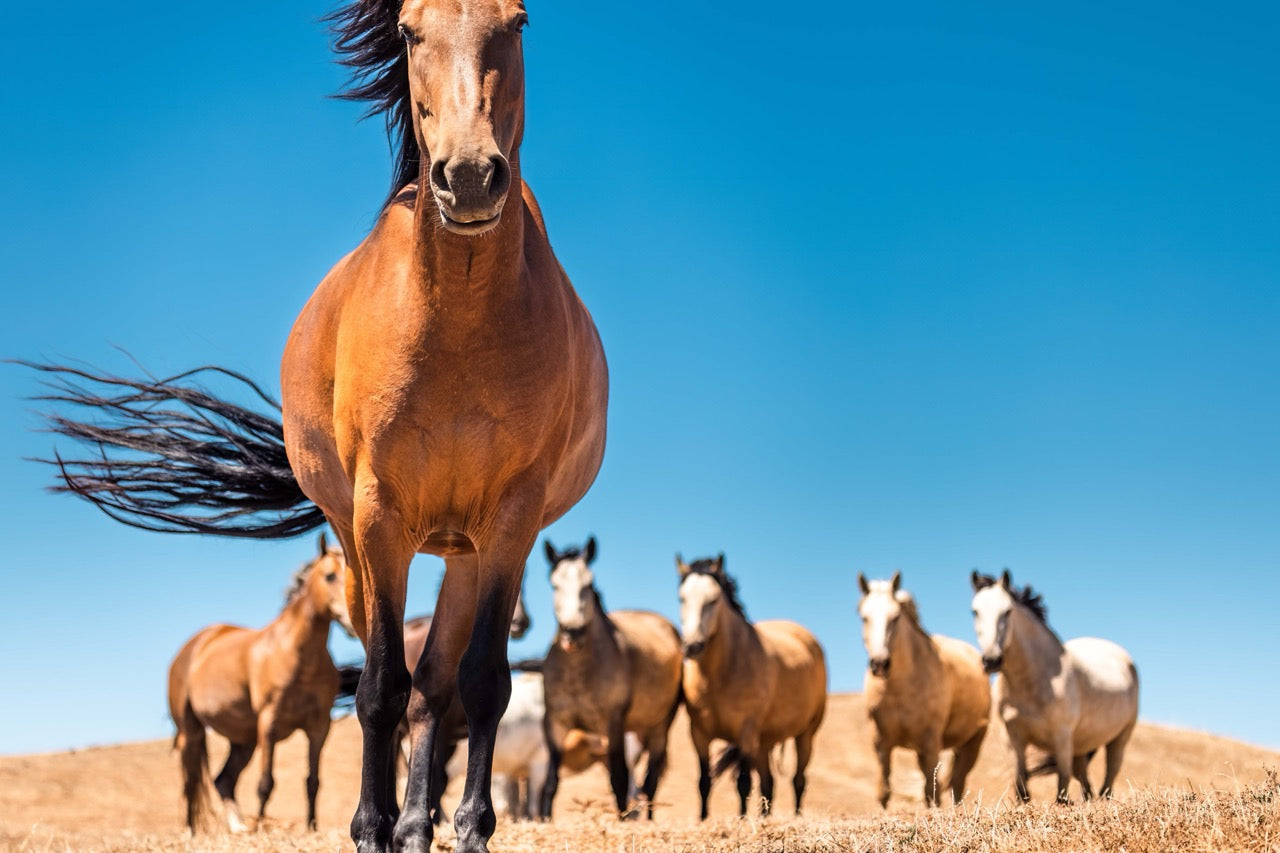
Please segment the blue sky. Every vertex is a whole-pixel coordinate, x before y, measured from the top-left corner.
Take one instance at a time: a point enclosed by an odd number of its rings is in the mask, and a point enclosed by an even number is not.
[[[884,577],[900,567],[930,629],[970,639],[968,571],[1007,567],[1042,590],[1062,636],[1104,635],[1130,648],[1143,676],[1143,717],[1280,747],[1271,711],[1280,700],[1275,602],[1280,595],[1280,226],[1280,17],[1273,5],[1163,3],[802,5],[780,20],[776,4],[530,2],[525,176],[539,195],[559,257],[597,319],[611,364],[610,442],[601,476],[587,498],[548,533],[559,545],[599,536],[598,580],[609,604],[677,613],[673,557],[725,552],[753,618],[792,617],[813,628],[827,649],[833,690],[859,689],[865,660],[855,615],[856,571]],[[203,10],[144,0],[125,9],[70,0],[55,15],[27,3],[7,12],[12,39],[1,56],[0,355],[73,357],[124,370],[119,344],[157,373],[218,362],[275,387],[284,336],[315,283],[368,230],[384,192],[390,164],[380,126],[326,96],[340,85],[316,4],[284,2]],[[42,493],[48,472],[19,458],[49,451],[49,437],[32,433],[31,375],[0,367],[0,497],[5,625],[0,654],[9,700],[0,705],[0,753],[15,753],[167,735],[165,669],[185,637],[214,620],[262,625],[275,613],[290,571],[311,554],[311,539],[271,544],[166,536],[127,529],[75,500]],[[536,551],[526,578],[535,627],[513,657],[544,650],[553,629],[544,561]],[[430,611],[440,564],[426,557],[415,563],[408,611]],[[358,645],[335,638],[338,659],[357,657]]]

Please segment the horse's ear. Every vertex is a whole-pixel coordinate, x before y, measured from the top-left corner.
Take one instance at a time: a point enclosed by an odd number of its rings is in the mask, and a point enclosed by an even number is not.
[[[558,556],[557,552],[550,539],[548,538],[544,540],[544,552],[549,563],[554,567],[557,561]]]
[[[724,552],[720,552],[716,559],[716,573],[723,577],[725,573],[725,556]]]
[[[596,556],[597,545],[595,537],[591,536],[587,541],[584,548],[584,556],[586,564],[589,565],[595,560]]]
[[[325,556],[328,552],[327,534],[323,531],[319,534],[318,541],[319,556]]]
[[[1013,586],[1011,572],[1007,569],[1005,569],[1002,574],[1001,579],[1001,585],[1005,591],[1011,591]]]
[[[682,579],[688,575],[690,571],[690,567],[683,560],[681,555],[678,551],[675,556],[675,563],[679,577]]]
[[[892,577],[891,582],[891,591],[896,594],[900,590],[902,578],[900,570],[897,570]]]
[[[976,568],[971,571],[971,583],[972,587],[975,592],[980,591],[984,585],[981,577]]]
[[[857,577],[860,590],[863,595],[869,594],[870,590],[869,583],[864,573],[859,572]]]

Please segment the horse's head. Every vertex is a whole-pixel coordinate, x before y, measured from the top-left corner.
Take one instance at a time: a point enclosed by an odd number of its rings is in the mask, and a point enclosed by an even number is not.
[[[858,578],[862,597],[857,608],[861,619],[864,643],[868,657],[868,664],[871,674],[882,677],[888,675],[895,635],[904,610],[901,587],[901,572],[895,572],[891,580],[869,580],[860,572]]]
[[[524,123],[524,71],[521,32],[528,20],[522,0],[404,0],[397,22],[406,48],[412,123],[426,171],[425,177],[446,229],[467,236],[485,233],[498,223],[513,182],[512,162],[522,138]]]
[[[716,558],[704,558],[686,564],[678,553],[675,558],[676,566],[680,581],[679,591],[682,650],[686,658],[695,659],[703,653],[719,627],[720,605],[725,599],[725,586],[727,582],[724,567],[724,554],[720,553]]]
[[[596,540],[591,536],[582,549],[571,548],[559,553],[548,539],[544,544],[546,556],[551,565],[550,578],[553,589],[553,606],[558,625],[559,642],[564,650],[571,651],[580,648],[596,609],[595,605],[596,597],[593,571],[589,568],[596,558]]]
[[[975,630],[985,672],[990,674],[1000,671],[1010,636],[1010,623],[1015,601],[1013,594],[1012,580],[1009,571],[1004,571],[1000,580],[981,574],[975,570],[971,575],[971,581],[974,591],[972,606]]]
[[[341,549],[330,545],[325,534],[321,533],[318,541],[319,553],[306,569],[305,590],[315,611],[326,615],[338,623],[349,636],[354,636],[355,632],[350,619],[345,590],[348,567]]]

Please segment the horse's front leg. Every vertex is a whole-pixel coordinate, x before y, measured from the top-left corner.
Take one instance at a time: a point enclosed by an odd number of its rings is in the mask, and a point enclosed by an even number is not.
[[[261,772],[257,791],[260,805],[258,815],[259,829],[265,816],[266,807],[274,787],[273,767],[274,763],[274,751],[278,736],[275,725],[275,707],[268,706],[259,713],[257,733]]]
[[[606,726],[608,743],[607,760],[611,786],[619,815],[625,820],[638,815],[630,810],[631,775],[626,761],[625,746],[626,733],[625,726],[625,709],[619,708],[609,719]]]
[[[476,611],[470,641],[459,665],[459,691],[468,722],[468,763],[464,796],[454,815],[458,853],[487,853],[487,843],[497,824],[491,796],[492,762],[498,724],[511,696],[511,677],[507,653],[507,639],[523,577],[524,565],[533,547],[540,526],[545,500],[545,484],[526,479],[519,490],[510,491],[491,527],[492,538],[479,547],[480,568]]]
[[[351,836],[359,853],[390,853],[396,816],[395,765],[395,734],[407,708],[410,678],[404,659],[403,616],[409,564],[417,546],[408,540],[408,525],[375,485],[358,488],[354,536],[355,551],[348,551],[349,574],[347,595],[352,621],[366,649],[366,663],[357,690],[356,705],[363,736],[361,788],[359,804],[351,823]]]
[[[307,828],[311,831],[317,830],[316,811],[316,802],[319,786],[319,767],[321,754],[330,729],[331,721],[327,707],[322,714],[318,714],[306,730],[308,739],[309,753],[308,775],[306,783],[306,790],[308,807],[307,816]]]
[[[1019,800],[1023,803],[1029,802],[1030,798],[1028,783],[1028,772],[1026,758],[1027,741],[1023,735],[1007,728],[1008,737],[1015,761],[1015,790]]]
[[[1057,795],[1056,800],[1059,805],[1070,804],[1069,787],[1074,764],[1072,731],[1064,727],[1055,736],[1053,754],[1055,759],[1057,775]]]
[[[395,837],[397,849],[402,851],[429,850],[433,837],[433,812],[438,810],[443,787],[447,782],[446,762],[450,744],[440,741],[440,723],[449,710],[457,691],[457,675],[459,662],[471,634],[475,615],[477,582],[479,565],[477,554],[473,553],[446,559],[446,572],[437,600],[436,614],[432,620],[423,653],[414,670],[412,691],[408,709],[411,749],[404,811],[396,824]]]
[[[700,820],[707,820],[709,813],[709,798],[712,784],[710,758],[710,747],[711,737],[700,729],[693,720],[691,714],[690,725],[691,737],[699,766]]]

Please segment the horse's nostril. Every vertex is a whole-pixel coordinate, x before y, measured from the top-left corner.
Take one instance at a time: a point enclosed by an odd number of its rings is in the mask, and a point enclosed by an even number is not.
[[[506,194],[510,186],[511,180],[511,171],[506,159],[502,157],[493,157],[490,161],[491,170],[488,180],[488,192],[490,199],[496,201]]]
[[[447,175],[447,165],[448,161],[442,160],[437,160],[432,163],[430,174],[430,181],[436,190],[442,192],[450,192],[450,186]]]

